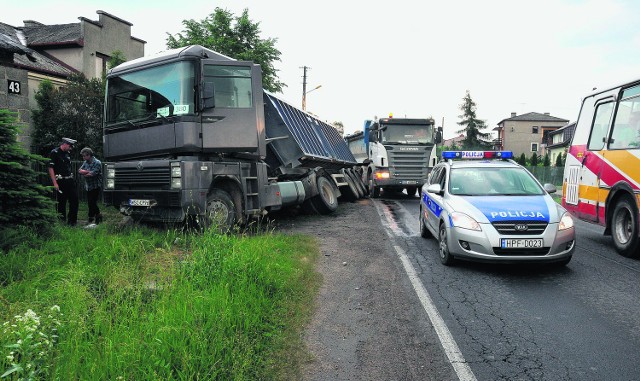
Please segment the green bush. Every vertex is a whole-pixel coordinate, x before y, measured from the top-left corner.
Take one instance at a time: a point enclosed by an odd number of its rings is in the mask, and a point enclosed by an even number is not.
[[[37,175],[31,167],[31,163],[38,161],[45,163],[46,158],[28,153],[17,141],[18,126],[14,114],[5,109],[0,109],[0,173],[3,173],[0,177],[0,249],[4,251],[21,241],[33,233],[45,235],[51,232],[52,224],[55,220],[56,216],[53,202],[49,196],[49,191],[37,182]]]

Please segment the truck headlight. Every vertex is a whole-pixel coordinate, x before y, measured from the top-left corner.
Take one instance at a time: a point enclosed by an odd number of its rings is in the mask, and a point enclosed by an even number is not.
[[[182,173],[181,169],[180,164],[179,162],[172,162],[171,165],[171,188],[174,189],[178,189],[182,188],[182,184],[181,179]]]
[[[390,176],[388,171],[379,171],[375,173],[376,179],[388,179]]]
[[[112,165],[108,165],[106,166],[105,181],[105,189],[115,189],[115,167]]]

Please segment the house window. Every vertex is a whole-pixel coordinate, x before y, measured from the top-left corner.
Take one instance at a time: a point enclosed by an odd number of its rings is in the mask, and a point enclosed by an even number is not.
[[[538,126],[532,126],[532,134],[538,134]]]
[[[537,152],[538,150],[538,143],[531,143],[531,152]]]

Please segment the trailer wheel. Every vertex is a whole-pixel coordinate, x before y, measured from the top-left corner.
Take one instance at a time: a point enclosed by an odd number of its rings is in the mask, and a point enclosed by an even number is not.
[[[226,191],[219,189],[213,189],[207,197],[206,212],[203,219],[205,228],[213,227],[223,233],[226,233],[230,231],[237,221],[236,208],[232,198]]]
[[[360,196],[359,192],[353,180],[349,174],[345,170],[344,175],[344,179],[348,186],[343,188],[342,195],[341,197],[346,200],[352,202],[356,201]]]
[[[364,195],[364,190],[361,186],[357,179],[357,177],[353,172],[353,171],[349,169],[345,171],[345,175],[349,178],[350,178],[352,183],[353,183],[357,196],[358,199],[363,197]]]
[[[611,224],[612,235],[615,248],[622,256],[629,257],[636,257],[640,254],[639,249],[640,239],[638,236],[638,211],[632,198],[624,196],[616,204],[613,213]]]
[[[362,198],[366,196],[367,192],[366,188],[363,183],[361,177],[358,173],[351,169],[350,172],[349,172],[359,192],[359,197]]]
[[[338,207],[338,202],[335,190],[331,180],[324,176],[321,176],[317,178],[316,184],[319,194],[311,199],[312,204],[319,214],[328,214],[334,212]]]

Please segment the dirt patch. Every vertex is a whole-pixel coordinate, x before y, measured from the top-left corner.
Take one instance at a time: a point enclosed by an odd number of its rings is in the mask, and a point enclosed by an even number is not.
[[[372,199],[362,199],[353,203],[341,203],[336,213],[323,216],[286,213],[276,216],[276,231],[283,233],[299,233],[315,236],[319,242],[321,255],[316,268],[323,278],[323,282],[316,300],[316,309],[313,319],[305,330],[304,340],[313,358],[303,369],[303,380],[447,380],[456,378],[442,351],[441,345],[409,281],[393,248],[393,242],[383,229]]]

